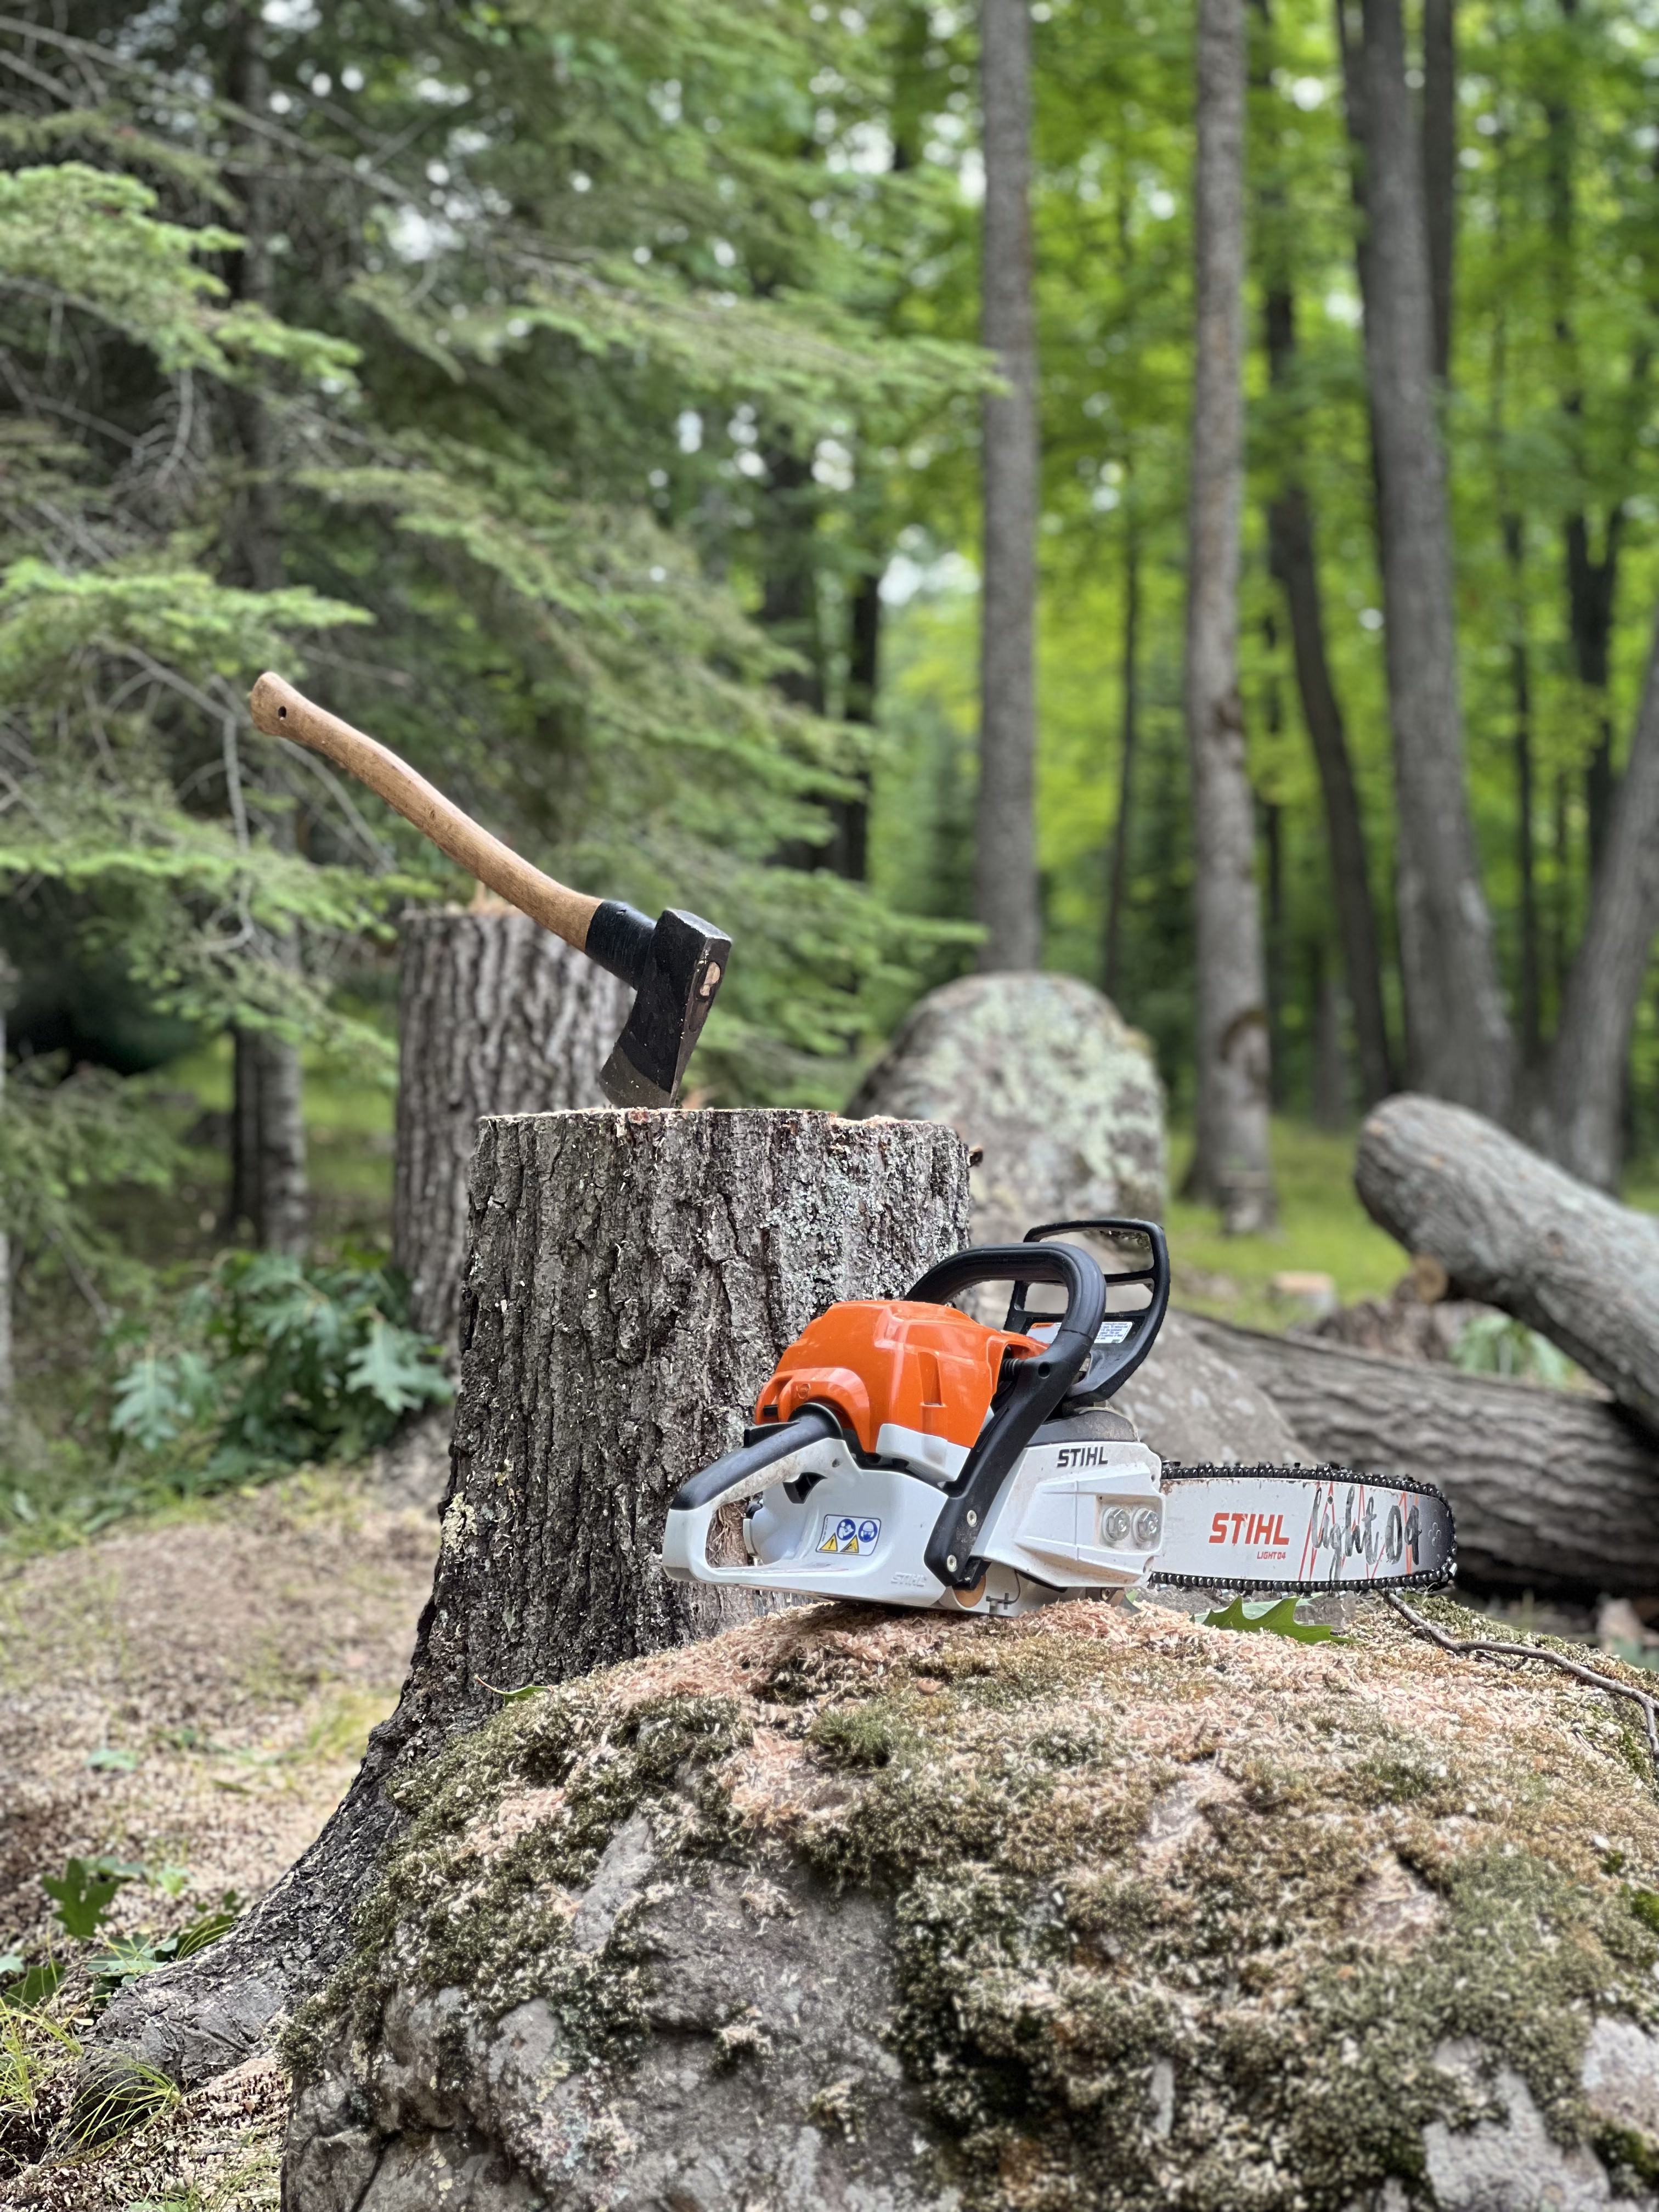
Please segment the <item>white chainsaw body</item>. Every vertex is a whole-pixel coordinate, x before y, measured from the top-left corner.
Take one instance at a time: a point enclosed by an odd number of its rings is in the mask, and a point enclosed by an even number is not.
[[[745,1501],[740,1539],[744,1559],[724,1565],[708,1559],[708,1542],[716,1515],[732,1498],[670,1515],[665,1534],[663,1564],[672,1578],[963,1612],[1015,1613],[1070,1595],[1121,1589],[1144,1582],[1162,1541],[1161,1462],[1144,1444],[1126,1440],[1036,1443],[1029,1448],[999,1494],[977,1550],[988,1571],[974,1592],[943,1589],[922,1560],[943,1503],[939,1482],[898,1465],[862,1466],[842,1438],[813,1443],[767,1470],[767,1482]]]

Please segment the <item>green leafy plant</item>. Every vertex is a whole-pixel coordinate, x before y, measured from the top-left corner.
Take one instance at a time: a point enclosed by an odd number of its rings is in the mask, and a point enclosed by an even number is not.
[[[1300,1622],[1297,1618],[1297,1600],[1292,1595],[1279,1600],[1247,1604],[1242,1597],[1235,1597],[1228,1606],[1203,1614],[1203,1625],[1243,1632],[1262,1632],[1290,1638],[1302,1644],[1317,1644],[1330,1640],[1344,1641],[1330,1626]]]
[[[147,1344],[122,1370],[114,1386],[110,1425],[115,1440],[144,1456],[170,1450],[182,1462],[197,1459],[204,1486],[270,1468],[334,1456],[352,1457],[386,1440],[402,1413],[453,1395],[434,1347],[408,1328],[403,1285],[386,1268],[355,1259],[324,1266],[273,1253],[224,1255],[207,1279],[185,1299],[177,1317],[178,1343],[170,1350]]]
[[[162,1965],[185,1959],[209,1947],[234,1925],[241,1909],[241,1900],[234,1891],[226,1891],[219,1905],[204,1913],[183,1929],[160,1938],[142,1935],[112,1940],[106,1950],[88,1960],[88,1971],[103,1994],[112,1994],[117,1989]]]
[[[1568,1386],[1574,1374],[1573,1362],[1549,1340],[1505,1314],[1495,1312],[1476,1316],[1464,1326],[1450,1352],[1452,1363],[1466,1372],[1530,1379],[1556,1389]]]
[[[142,1868],[102,1856],[85,1860],[70,1857],[61,1877],[42,1876],[41,1887],[55,1902],[55,1917],[69,1936],[80,1941],[91,1938],[107,1915],[112,1900],[121,1887],[142,1875]]]

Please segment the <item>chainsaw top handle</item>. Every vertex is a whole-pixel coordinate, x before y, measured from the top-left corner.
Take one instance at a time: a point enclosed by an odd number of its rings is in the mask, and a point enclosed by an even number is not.
[[[1146,1266],[1115,1271],[1106,1278],[1109,1293],[1122,1285],[1146,1285],[1148,1295],[1146,1306],[1131,1313],[1107,1316],[1107,1335],[1115,1322],[1128,1325],[1117,1342],[1097,1341],[1087,1371],[1079,1376],[1070,1395],[1075,1403],[1092,1405],[1109,1400],[1149,1355],[1167,1311],[1170,1292],[1170,1270],[1166,1238],[1159,1224],[1131,1218],[1099,1218],[1050,1223],[1029,1229],[1024,1240],[1028,1245],[1062,1234],[1084,1231],[1116,1241],[1143,1240],[1149,1254]],[[1017,1280],[1004,1328],[1026,1334],[1033,1319],[1025,1308],[1026,1283]]]
[[[1036,1280],[1057,1285],[1066,1291],[1066,1310],[1052,1341],[1041,1352],[1005,1364],[1006,1389],[947,1493],[923,1556],[928,1570],[946,1587],[963,1590],[975,1588],[987,1571],[975,1547],[1004,1481],[1043,1422],[1054,1413],[1094,1351],[1106,1304],[1106,1280],[1095,1260],[1076,1246],[1027,1244],[981,1247],[954,1255],[929,1269],[906,1294],[914,1302],[945,1304],[979,1283],[1012,1279],[1020,1288]]]

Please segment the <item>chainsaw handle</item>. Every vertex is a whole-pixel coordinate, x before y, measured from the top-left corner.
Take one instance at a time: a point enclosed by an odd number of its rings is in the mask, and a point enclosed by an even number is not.
[[[1000,1487],[1039,1428],[1056,1410],[1093,1350],[1105,1310],[1106,1280],[1093,1257],[1073,1245],[1022,1245],[980,1247],[943,1261],[923,1274],[907,1296],[917,1302],[943,1304],[980,1282],[1002,1280],[1050,1282],[1066,1290],[1066,1308],[1051,1345],[1005,1365],[1006,1395],[993,1411],[950,1491],[923,1555],[928,1570],[949,1589],[974,1588],[985,1573],[975,1550]]]
[[[1131,1326],[1119,1345],[1097,1345],[1092,1351],[1088,1369],[1074,1389],[1079,1401],[1091,1404],[1109,1400],[1133,1375],[1149,1354],[1166,1315],[1170,1294],[1171,1277],[1167,1243],[1162,1226],[1154,1222],[1126,1217],[1070,1220],[1038,1225],[1026,1231],[1027,1245],[1060,1233],[1085,1231],[1108,1237],[1135,1237],[1145,1240],[1149,1249],[1149,1266],[1114,1273],[1106,1279],[1109,1291],[1123,1285],[1146,1284],[1148,1289],[1148,1304],[1139,1311],[1126,1316]],[[1024,1283],[1017,1282],[1004,1328],[1024,1332],[1029,1321],[1024,1304]]]
[[[692,1511],[712,1504],[764,1471],[769,1466],[811,1443],[829,1440],[842,1434],[836,1418],[824,1407],[808,1405],[789,1420],[749,1442],[686,1480],[670,1502],[669,1513]]]

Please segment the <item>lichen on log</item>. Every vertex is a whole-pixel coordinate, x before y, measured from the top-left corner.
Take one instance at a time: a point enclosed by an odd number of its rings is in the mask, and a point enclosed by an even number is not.
[[[1364,1123],[1356,1160],[1355,1185],[1368,1212],[1413,1255],[1430,1255],[1463,1295],[1500,1307],[1551,1340],[1606,1386],[1651,1430],[1659,1432],[1659,1224],[1574,1178],[1480,1115],[1434,1099],[1404,1094],[1383,1103]]]

